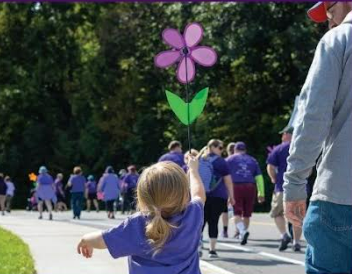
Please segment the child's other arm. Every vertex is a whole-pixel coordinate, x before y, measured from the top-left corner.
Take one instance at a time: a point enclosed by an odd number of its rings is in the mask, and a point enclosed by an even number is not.
[[[77,252],[87,258],[91,258],[93,253],[93,249],[105,249],[107,248],[102,236],[102,232],[101,231],[97,231],[97,232],[88,233],[83,236],[77,247]]]

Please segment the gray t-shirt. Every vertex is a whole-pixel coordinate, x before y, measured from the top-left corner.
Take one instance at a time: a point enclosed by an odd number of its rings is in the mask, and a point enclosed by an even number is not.
[[[321,200],[343,205],[352,205],[352,60],[351,56],[352,50],[352,12],[350,12],[342,24],[326,33],[317,46],[314,58],[305,83],[301,92],[298,110],[298,124],[295,128],[291,145],[287,171],[284,176],[284,200],[289,201],[301,200],[306,198],[306,180],[320,153],[322,153],[317,166],[317,177],[312,196],[310,201]]]

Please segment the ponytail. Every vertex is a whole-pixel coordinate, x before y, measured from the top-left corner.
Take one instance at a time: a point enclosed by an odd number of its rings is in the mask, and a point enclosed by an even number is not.
[[[153,212],[151,221],[147,224],[146,229],[146,235],[148,239],[149,245],[150,243],[153,247],[154,251],[153,256],[160,252],[165,243],[169,238],[171,234],[173,228],[177,227],[171,224],[162,217],[161,212],[157,209],[156,208],[154,212]]]

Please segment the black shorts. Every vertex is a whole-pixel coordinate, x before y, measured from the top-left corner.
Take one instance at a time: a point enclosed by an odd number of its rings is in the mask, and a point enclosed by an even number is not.
[[[56,194],[57,198],[57,202],[65,202],[65,197],[60,193],[58,193]]]
[[[88,193],[88,200],[96,200],[97,198],[97,193]]]

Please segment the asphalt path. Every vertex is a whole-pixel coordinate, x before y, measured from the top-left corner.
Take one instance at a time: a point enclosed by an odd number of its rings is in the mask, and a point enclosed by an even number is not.
[[[296,274],[305,273],[304,268],[304,259],[305,243],[303,239],[302,244],[302,252],[294,252],[291,248],[291,244],[286,251],[282,252],[278,251],[279,240],[280,236],[276,228],[272,219],[266,214],[254,214],[251,220],[250,229],[250,234],[247,245],[241,246],[237,240],[233,239],[234,231],[233,220],[230,220],[229,233],[229,238],[225,238],[219,237],[217,248],[219,258],[212,259],[208,258],[208,247],[207,226],[204,232],[204,248],[201,263],[211,269],[218,274],[253,274],[257,273],[266,274]],[[82,212],[81,220],[76,220],[72,219],[72,212],[60,212],[54,213],[54,222],[65,222],[82,226],[91,227],[93,232],[96,229],[104,230],[117,225],[123,221],[126,215],[117,214],[115,220],[107,219],[105,212]],[[38,212],[14,211],[11,215],[16,216],[16,218],[31,219],[38,219]],[[219,232],[222,228],[222,224],[219,222]],[[48,217],[44,213],[44,219]]]

